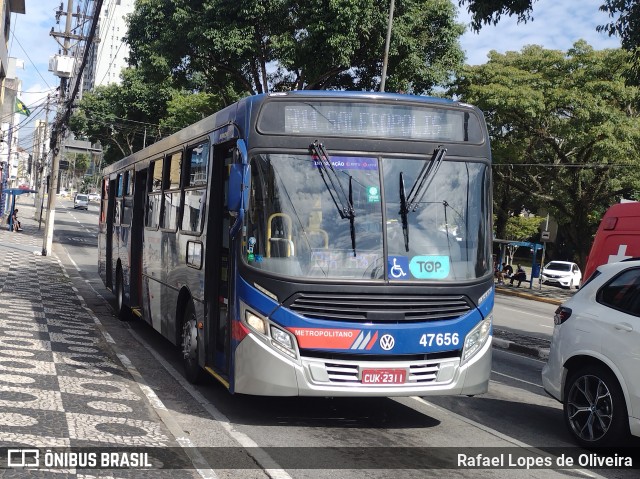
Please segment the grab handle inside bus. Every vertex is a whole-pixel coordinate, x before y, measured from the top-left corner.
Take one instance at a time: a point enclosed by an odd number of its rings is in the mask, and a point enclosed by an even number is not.
[[[268,241],[266,247],[266,256],[271,257],[273,252],[275,257],[286,257],[295,256],[295,248],[292,239],[292,221],[290,216],[284,213],[275,213],[270,215],[267,224],[267,235]],[[274,227],[274,221],[279,218],[282,220],[276,222]]]

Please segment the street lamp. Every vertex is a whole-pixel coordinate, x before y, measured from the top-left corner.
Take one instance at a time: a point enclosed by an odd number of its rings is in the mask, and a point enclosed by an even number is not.
[[[392,28],[394,9],[394,0],[391,0],[388,21],[388,25],[385,45],[385,49],[382,69],[380,91],[385,92],[385,85],[387,68],[389,51],[390,41]]]

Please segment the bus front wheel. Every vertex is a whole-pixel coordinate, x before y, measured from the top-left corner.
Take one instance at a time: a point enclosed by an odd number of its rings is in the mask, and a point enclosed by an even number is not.
[[[181,344],[182,348],[183,363],[186,377],[191,383],[197,383],[201,376],[202,370],[198,363],[198,358],[199,346],[197,334],[197,324],[194,306],[190,300],[184,312],[182,327],[182,340]]]

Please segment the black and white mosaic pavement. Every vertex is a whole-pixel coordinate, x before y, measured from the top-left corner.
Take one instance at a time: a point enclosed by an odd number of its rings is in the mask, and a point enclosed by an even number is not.
[[[108,343],[91,312],[87,310],[55,257],[34,254],[42,245],[42,236],[8,232],[4,228],[0,233],[0,447],[84,447],[99,448],[135,446],[164,448],[179,446],[158,416],[142,391]],[[83,479],[102,477],[197,477],[194,470],[96,470],[67,468],[54,470],[0,470],[0,477],[75,477]],[[29,233],[29,225],[25,222],[23,233]]]

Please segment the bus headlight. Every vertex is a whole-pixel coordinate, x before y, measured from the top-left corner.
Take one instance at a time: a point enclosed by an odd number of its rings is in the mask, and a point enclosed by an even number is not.
[[[267,329],[265,320],[248,310],[245,310],[245,321],[254,331],[259,333],[263,335],[267,335]]]
[[[272,340],[272,344],[275,348],[296,360],[297,356],[295,349],[294,342],[290,334],[279,328],[275,326],[271,325],[270,329]]]
[[[290,333],[283,329],[272,324],[268,319],[261,316],[257,313],[252,312],[244,303],[241,303],[241,309],[244,313],[244,322],[249,328],[253,332],[264,342],[271,345],[275,350],[293,359],[298,359],[296,348],[297,343],[295,339]]]
[[[474,354],[482,348],[490,334],[491,330],[493,316],[490,314],[470,331],[466,336],[462,356],[462,361],[463,363],[470,359]]]
[[[274,326],[271,326],[271,335],[273,339],[282,345],[290,349],[293,349],[293,347],[290,335],[282,330]]]

